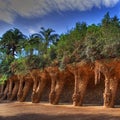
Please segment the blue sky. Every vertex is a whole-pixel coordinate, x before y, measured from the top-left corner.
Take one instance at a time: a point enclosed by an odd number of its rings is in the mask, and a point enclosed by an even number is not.
[[[50,28],[54,29],[58,34],[64,33],[71,29],[75,24],[77,22],[81,22],[83,21],[89,24],[95,23],[96,24],[100,23],[101,19],[102,19],[106,12],[109,12],[111,16],[117,15],[119,19],[120,17],[120,0],[0,0],[0,37],[4,33],[9,29],[14,28],[14,27],[20,29],[25,35],[29,35],[35,33],[35,32],[39,32],[41,27]]]

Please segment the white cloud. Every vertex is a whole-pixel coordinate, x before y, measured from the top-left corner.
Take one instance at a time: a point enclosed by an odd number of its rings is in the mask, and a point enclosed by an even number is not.
[[[29,28],[28,31],[31,35],[32,34],[39,32],[31,28]]]
[[[44,16],[44,15],[48,14],[53,11],[61,11],[74,10],[78,10],[83,11],[88,10],[94,7],[98,7],[100,8],[102,6],[111,7],[117,4],[120,0],[0,0],[0,20],[4,21],[8,23],[13,23],[14,20],[17,14],[24,17],[40,16]]]
[[[51,0],[57,5],[58,9],[62,10],[60,11],[67,10],[72,10],[77,9],[81,11],[84,11],[92,8],[93,7],[99,7],[104,6],[109,7],[113,6],[119,2],[120,0]]]
[[[102,3],[103,1],[103,5],[105,5],[107,7],[113,6],[118,2],[120,1],[118,0],[103,0]]]
[[[6,2],[2,0],[0,0],[0,20],[4,21],[8,23],[13,23],[14,19],[14,15],[12,14],[12,10],[11,12],[8,6],[8,2]]]
[[[48,5],[46,1],[47,0],[11,0],[11,9],[17,13],[22,16],[24,16],[28,17],[32,15],[36,16],[40,15],[44,15],[48,13],[51,9]]]
[[[14,21],[14,16],[11,12],[7,11],[4,11],[0,10],[0,20],[4,21],[4,22],[12,24]]]

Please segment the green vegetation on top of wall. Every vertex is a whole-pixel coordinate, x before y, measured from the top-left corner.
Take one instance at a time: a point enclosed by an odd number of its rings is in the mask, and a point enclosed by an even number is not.
[[[2,76],[0,76],[0,84],[4,84],[8,77],[6,74],[2,74]]]
[[[0,74],[19,74],[26,73],[25,71],[37,68],[43,68],[50,65],[54,64],[58,65],[61,69],[65,68],[66,64],[78,62],[82,60],[93,61],[97,59],[110,58],[115,58],[120,57],[120,21],[118,17],[116,16],[110,17],[109,13],[106,13],[102,20],[100,24],[94,24],[88,25],[84,22],[78,22],[76,23],[74,28],[73,28],[67,32],[60,35],[56,34],[54,30],[50,28],[46,29],[43,27],[41,28],[39,33],[33,34],[28,37],[23,34],[20,30],[16,28],[6,31],[0,39]]]

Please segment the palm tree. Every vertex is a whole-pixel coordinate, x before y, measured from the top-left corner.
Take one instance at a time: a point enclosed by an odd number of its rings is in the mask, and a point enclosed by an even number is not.
[[[23,43],[20,44],[23,44],[23,48],[26,53],[27,57],[28,55],[33,56],[35,53],[37,55],[40,51],[41,40],[39,36],[35,34],[33,34],[31,35],[25,39]]]
[[[7,54],[5,55],[10,55],[14,57],[17,56],[17,52],[20,51],[21,51],[22,47],[19,43],[21,43],[19,42],[25,38],[25,37],[21,31],[19,29],[15,28],[13,29],[8,30],[4,35],[3,33],[3,35],[0,42],[0,46],[1,50],[5,50],[3,52]]]
[[[42,42],[41,48],[42,46],[43,48],[43,54],[47,54],[47,48],[49,48],[52,44],[56,44],[59,39],[59,35],[57,34],[51,34],[56,31],[54,31],[54,30],[50,28],[46,29],[43,27],[41,27],[41,30],[38,35],[40,38]]]

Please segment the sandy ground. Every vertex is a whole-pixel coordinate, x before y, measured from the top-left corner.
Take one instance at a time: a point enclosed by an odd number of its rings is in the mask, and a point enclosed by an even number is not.
[[[51,105],[47,103],[43,103],[33,104],[30,102],[25,102],[21,103],[17,102],[13,102],[11,103],[0,103],[0,120],[120,120],[120,106],[118,106],[115,108],[111,108],[107,109],[102,107],[103,106],[95,106],[85,105],[81,107],[75,107],[71,105],[63,105],[65,104],[59,105]]]

